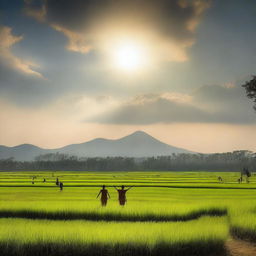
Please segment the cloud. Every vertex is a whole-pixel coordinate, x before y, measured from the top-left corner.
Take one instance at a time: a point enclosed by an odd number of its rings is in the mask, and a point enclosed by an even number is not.
[[[71,51],[83,53],[87,53],[90,51],[92,47],[89,45],[87,45],[87,41],[84,35],[82,35],[78,33],[72,31],[59,25],[52,24],[51,27],[55,29],[57,31],[61,32],[67,37],[69,41],[67,46],[66,48]]]
[[[241,87],[211,86],[203,86],[189,95],[167,93],[159,94],[141,95],[127,102],[120,105],[114,110],[103,114],[87,121],[99,123],[120,124],[146,125],[158,123],[218,123],[241,124],[249,124],[256,123],[256,116],[251,107],[250,103],[247,99]]]
[[[35,18],[37,21],[41,22],[45,22],[46,20],[46,6],[42,0],[42,3],[38,6],[39,5],[34,5],[35,2],[32,0],[24,0],[25,4],[26,4],[24,9],[24,13],[28,16]]]
[[[1,37],[0,46],[0,64],[16,70],[22,73],[24,73],[28,75],[36,76],[42,78],[43,76],[38,72],[33,69],[37,67],[37,65],[29,61],[19,58],[13,54],[11,50],[12,46],[16,44],[22,40],[24,36],[16,36],[12,34],[12,30],[10,27],[4,26],[0,26],[0,39]]]
[[[41,1],[25,0],[25,10],[26,14],[42,22],[46,22],[56,30],[63,33],[68,39],[67,49],[71,51],[86,53],[93,49],[101,51],[107,51],[111,48],[115,47],[115,39],[122,38],[132,38],[140,42],[145,45],[148,44],[149,52],[154,52],[155,58],[167,61],[175,61],[179,62],[188,60],[187,50],[195,41],[195,37],[194,33],[205,11],[210,5],[209,0],[157,0],[122,0],[118,1],[112,0],[61,0],[47,0]]]

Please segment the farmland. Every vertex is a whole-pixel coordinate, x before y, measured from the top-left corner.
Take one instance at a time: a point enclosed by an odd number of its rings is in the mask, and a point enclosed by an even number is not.
[[[255,216],[256,212],[256,176],[252,176],[249,183],[237,184],[239,173],[229,172],[222,173],[210,172],[60,172],[0,172],[0,248],[4,255],[96,255],[221,255],[227,255],[225,243],[233,237],[251,241],[255,240],[256,234]],[[128,199],[126,207],[118,206],[117,193],[113,186],[119,186],[123,184],[134,187],[126,193]],[[100,202],[96,197],[102,184],[106,185],[111,197],[106,207],[101,207]],[[61,192],[55,182],[57,178],[64,183],[64,188]],[[223,182],[218,182],[217,176],[222,176]],[[34,176],[34,184],[31,183]]]

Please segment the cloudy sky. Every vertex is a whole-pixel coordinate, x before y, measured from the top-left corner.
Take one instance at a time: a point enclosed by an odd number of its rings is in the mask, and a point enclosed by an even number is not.
[[[48,148],[56,148],[72,143],[81,143],[96,137],[119,138],[137,130],[142,130],[167,143],[199,152],[218,152],[242,149],[256,150],[256,114],[241,85],[256,73],[256,4],[254,0],[106,0],[0,0],[0,144],[11,146],[24,143],[29,143]]]

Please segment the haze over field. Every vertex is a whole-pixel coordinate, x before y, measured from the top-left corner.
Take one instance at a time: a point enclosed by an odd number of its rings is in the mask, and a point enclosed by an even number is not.
[[[143,130],[161,141],[197,152],[224,152],[243,149],[256,151],[256,117],[250,101],[241,85],[254,74],[256,63],[256,47],[255,40],[256,8],[255,1],[229,0],[172,0],[123,0],[119,1],[107,0],[90,1],[78,0],[14,0],[10,1],[1,0],[0,8],[0,145],[13,146],[26,143],[52,149],[75,143],[79,144],[99,137],[117,139],[138,130]]]

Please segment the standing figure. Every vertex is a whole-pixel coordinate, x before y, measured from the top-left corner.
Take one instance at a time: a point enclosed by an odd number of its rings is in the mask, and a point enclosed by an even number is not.
[[[43,183],[47,182],[46,181],[45,177],[43,180]]]
[[[64,190],[63,189],[63,183],[61,182],[59,183],[60,191]]]
[[[116,186],[115,189],[116,189],[118,193],[118,197],[119,203],[120,205],[124,206],[127,200],[126,197],[126,192],[132,188],[132,187],[127,188],[129,189],[123,189],[126,187],[123,185],[122,184],[121,189],[118,189]]]
[[[218,180],[221,184],[223,181],[221,176],[219,176],[218,179]]]
[[[110,196],[107,189],[105,189],[105,185],[103,185],[102,188],[98,194],[96,198],[98,198],[101,193],[101,204],[103,207],[107,205],[107,202],[109,198],[110,200]]]
[[[60,179],[56,178],[56,183],[57,187],[59,184],[59,180]]]

